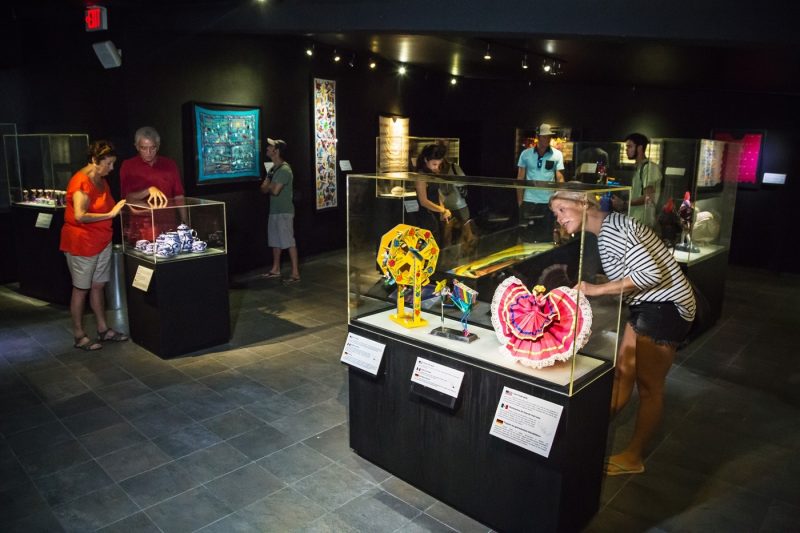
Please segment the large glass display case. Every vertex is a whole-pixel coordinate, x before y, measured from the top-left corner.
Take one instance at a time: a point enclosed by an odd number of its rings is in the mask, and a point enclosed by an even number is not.
[[[440,228],[432,228],[430,220],[404,209],[386,213],[371,192],[390,183],[400,183],[405,188],[413,188],[416,181],[468,186],[477,194],[490,190],[507,192],[507,201],[515,202],[517,188],[534,188],[527,182],[511,179],[464,177],[447,179],[433,175],[409,173],[353,174],[348,176],[348,258],[350,286],[350,321],[434,350],[453,351],[499,369],[532,378],[569,395],[574,394],[600,372],[607,371],[614,366],[621,297],[591,299],[592,332],[585,345],[558,363],[539,369],[520,364],[516,358],[504,354],[489,310],[497,289],[513,277],[528,291],[541,284],[547,292],[562,287],[574,287],[579,280],[594,280],[600,271],[596,240],[592,234],[556,235],[553,242],[526,242],[524,229],[513,223],[503,227],[476,228],[474,240],[446,245],[435,240]],[[435,336],[430,333],[437,325],[458,330],[464,311],[434,294],[437,284],[446,282],[453,291],[475,291],[471,313],[465,323],[478,338],[470,344]],[[392,319],[403,304],[429,323],[424,327],[407,327]],[[622,187],[585,186],[585,192],[598,198],[612,194],[627,198],[628,188]],[[551,193],[566,187],[562,183],[539,188]],[[412,271],[428,280],[418,285],[408,276]],[[413,228],[420,228],[426,235],[413,234]],[[432,249],[436,259],[426,256]],[[486,195],[499,198],[503,195]]]
[[[376,140],[376,174],[383,174],[397,172],[415,171],[417,157],[428,144],[443,144],[447,150],[446,157],[447,161],[456,165],[460,165],[460,140],[455,138],[420,137],[401,136],[378,136]],[[416,197],[415,183],[401,180],[396,182],[382,180],[376,182],[376,196],[383,198],[407,198]]]
[[[144,203],[126,203],[120,214],[123,238],[122,242],[124,253],[141,258],[152,263],[171,262],[223,254],[227,253],[227,241],[225,203],[201,198],[186,197],[178,200],[170,199],[167,206],[154,208]]]
[[[0,153],[0,191],[4,191],[9,190],[9,181],[10,171],[8,163],[9,156],[6,154],[5,145],[3,149]],[[10,123],[0,123],[0,137],[4,138],[6,136],[17,136],[17,131],[16,124]],[[6,208],[10,205],[10,201],[9,197],[3,194],[0,194],[0,208]],[[17,161],[16,156],[12,160]]]
[[[673,246],[675,258],[681,263],[691,265],[721,254],[727,254],[730,247],[741,147],[741,143],[699,139],[657,139],[662,148],[662,171],[664,178],[658,216],[658,230],[667,244]]]
[[[11,204],[51,207],[64,207],[66,199],[66,188],[73,174],[85,165],[87,160],[88,134],[22,134],[20,135],[3,135],[3,141],[8,179],[9,200]]]
[[[497,531],[578,531],[583,529],[599,506],[621,307],[621,295],[588,298],[573,289],[579,280],[599,280],[599,255],[593,234],[580,231],[576,219],[597,215],[578,204],[563,221],[575,234],[559,234],[548,242],[528,242],[526,229],[515,222],[477,221],[473,239],[441,243],[436,238],[445,231],[441,222],[406,209],[388,210],[373,191],[384,182],[397,182],[410,189],[417,180],[425,184],[469,186],[470,194],[515,207],[518,189],[535,186],[522,180],[399,173],[348,176],[348,224],[349,334],[342,361],[348,363],[349,445],[362,457]],[[627,188],[551,184],[543,188],[550,194],[564,188],[600,200],[610,194],[626,197]],[[491,204],[487,207],[498,212],[503,206]]]

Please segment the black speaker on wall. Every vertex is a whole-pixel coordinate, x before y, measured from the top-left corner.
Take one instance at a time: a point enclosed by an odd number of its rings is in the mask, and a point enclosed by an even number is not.
[[[102,65],[106,69],[121,67],[121,50],[118,49],[111,40],[95,43],[92,45],[95,52]]]

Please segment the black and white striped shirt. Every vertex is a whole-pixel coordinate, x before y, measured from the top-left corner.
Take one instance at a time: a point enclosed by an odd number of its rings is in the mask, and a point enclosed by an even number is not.
[[[598,238],[598,246],[604,273],[612,280],[619,280],[629,276],[638,289],[625,295],[626,303],[633,305],[645,302],[671,302],[675,304],[682,318],[688,321],[694,320],[696,306],[693,291],[688,281],[671,253],[651,229],[631,218],[618,213],[610,213],[603,221]]]

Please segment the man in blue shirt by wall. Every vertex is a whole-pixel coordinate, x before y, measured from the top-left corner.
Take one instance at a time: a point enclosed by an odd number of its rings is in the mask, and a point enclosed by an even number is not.
[[[550,124],[542,123],[538,129],[536,146],[525,150],[519,156],[517,179],[521,180],[542,182],[564,182],[563,172],[564,168],[563,154],[557,149],[549,145],[554,132]],[[521,189],[516,192],[519,207],[520,223],[528,228],[524,233],[524,240],[531,242],[551,241],[553,234],[554,218],[548,206],[552,192],[545,190]],[[545,187],[547,183],[540,183]]]

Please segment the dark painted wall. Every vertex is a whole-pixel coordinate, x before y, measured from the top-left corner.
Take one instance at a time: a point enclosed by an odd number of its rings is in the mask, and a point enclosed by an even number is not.
[[[737,205],[732,258],[733,262],[795,272],[783,236],[791,225],[787,200],[797,194],[798,151],[791,150],[800,140],[791,125],[796,123],[798,96],[635,88],[606,83],[576,86],[555,82],[529,86],[502,82],[462,80],[454,89],[443,76],[412,70],[404,80],[382,65],[373,73],[360,64],[352,70],[344,63],[334,67],[322,53],[311,61],[304,57],[300,38],[229,35],[206,36],[129,31],[109,35],[123,51],[123,68],[103,71],[80,28],[56,29],[25,51],[19,66],[0,71],[0,87],[5,97],[0,103],[0,121],[17,123],[21,132],[88,132],[92,138],[111,138],[124,156],[133,156],[132,133],[139,125],[154,125],[162,134],[162,153],[184,164],[182,106],[189,101],[257,105],[264,110],[264,135],[286,139],[292,151],[290,159],[296,175],[297,238],[301,256],[344,247],[344,185],[340,175],[339,208],[317,212],[313,205],[311,85],[313,76],[337,80],[339,159],[349,159],[356,171],[373,171],[378,114],[384,113],[411,116],[411,135],[461,137],[463,166],[468,173],[514,177],[514,127],[534,127],[542,121],[571,126],[587,140],[619,139],[634,129],[655,137],[706,137],[713,128],[751,128],[768,130],[764,170],[789,173],[789,184],[783,189],[741,191]],[[267,264],[266,229],[267,202],[255,183],[195,191],[191,194],[226,201],[231,272],[241,272]],[[754,252],[751,242],[761,243]]]

